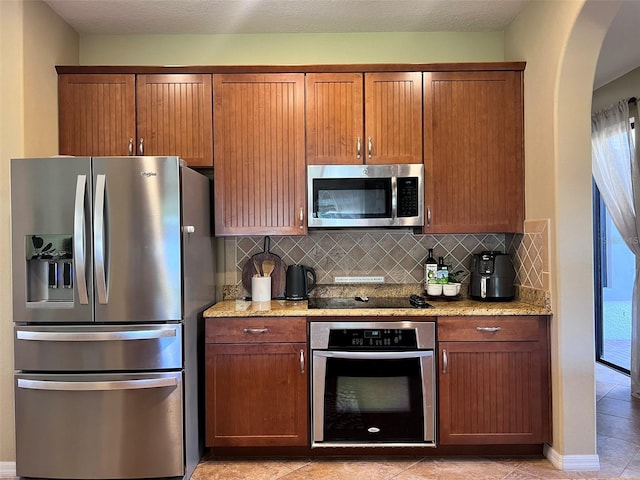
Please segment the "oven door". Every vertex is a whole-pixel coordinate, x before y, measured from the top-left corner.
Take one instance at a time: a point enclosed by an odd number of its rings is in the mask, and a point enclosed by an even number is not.
[[[373,351],[363,352],[313,350],[313,361],[312,447],[344,445],[349,446],[367,445],[390,446],[435,446],[435,408],[434,355],[432,350],[401,351]]]

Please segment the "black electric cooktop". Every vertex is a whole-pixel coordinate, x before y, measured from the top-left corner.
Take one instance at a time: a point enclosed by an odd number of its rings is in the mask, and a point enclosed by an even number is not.
[[[388,309],[399,308],[434,308],[432,304],[427,303],[423,298],[413,294],[411,297],[338,297],[308,298],[308,309],[363,309],[368,308],[379,309],[390,308]]]

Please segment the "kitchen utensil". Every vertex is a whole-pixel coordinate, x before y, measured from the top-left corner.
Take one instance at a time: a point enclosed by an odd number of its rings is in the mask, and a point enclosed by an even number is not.
[[[303,300],[308,298],[308,293],[316,284],[316,273],[313,268],[303,265],[292,265],[288,267],[286,277],[286,289],[285,298],[288,300]]]
[[[257,261],[254,258],[253,263],[256,272],[257,273],[252,276],[262,276],[262,272]]]
[[[264,240],[264,247],[263,251],[253,255],[243,266],[242,275],[242,284],[245,290],[250,294],[252,290],[251,283],[252,276],[257,273],[262,276],[261,270],[256,268],[254,261],[259,266],[266,260],[270,260],[274,261],[274,268],[271,274],[272,284],[272,298],[283,298],[285,293],[286,269],[286,265],[280,257],[270,251],[270,237],[266,236]]]
[[[273,271],[275,267],[275,262],[272,260],[268,259],[263,261],[262,266],[263,276],[267,277],[271,276],[271,274]]]

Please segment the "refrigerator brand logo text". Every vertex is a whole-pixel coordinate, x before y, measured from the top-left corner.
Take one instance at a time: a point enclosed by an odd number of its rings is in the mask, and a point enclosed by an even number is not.
[[[140,172],[140,175],[144,177],[152,177],[157,176],[157,173],[155,172]]]

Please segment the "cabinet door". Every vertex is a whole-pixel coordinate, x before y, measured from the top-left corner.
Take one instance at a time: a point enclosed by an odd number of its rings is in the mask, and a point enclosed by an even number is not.
[[[476,445],[483,444],[534,444],[549,441],[550,428],[548,379],[547,364],[539,342],[439,342],[440,371],[439,376],[439,443],[443,445],[460,444]]]
[[[88,156],[112,156],[131,155],[136,134],[135,125],[135,75],[95,74],[61,74],[58,79],[59,95],[59,153],[63,155]]]
[[[307,138],[307,164],[357,164],[422,163],[422,73],[380,73],[310,74],[306,78]]]
[[[423,102],[422,89],[422,73],[410,72],[408,73],[369,73],[365,75],[365,129],[366,133],[365,146],[366,157],[365,164],[423,163],[422,140],[422,106]]]
[[[212,95],[211,74],[167,74],[165,75],[138,75],[136,80],[137,102],[137,139],[136,154],[153,156],[178,155],[190,166],[212,166],[213,161],[212,116]]]
[[[424,151],[426,196],[425,204],[427,220],[425,226],[425,233],[523,232],[524,211],[523,124],[522,71],[493,71],[489,72],[440,72],[424,73]]]
[[[206,344],[206,445],[212,447],[247,446],[305,446],[309,444],[308,430],[307,351],[305,343],[259,344]]]
[[[318,74],[306,74],[306,136],[307,164],[360,164],[364,163],[363,98],[363,75],[358,73],[347,73],[341,74],[322,73]]]
[[[306,202],[305,194],[306,182],[304,142],[304,74],[231,74],[214,76],[214,127],[215,145],[214,149],[215,219],[215,235],[306,235],[306,223],[304,218]]]

